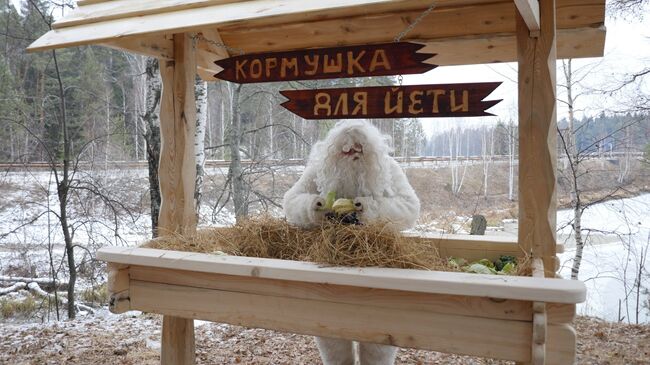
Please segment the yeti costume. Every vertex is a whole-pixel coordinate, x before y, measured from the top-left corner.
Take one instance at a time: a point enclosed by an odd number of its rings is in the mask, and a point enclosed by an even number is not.
[[[386,221],[398,229],[404,229],[413,226],[419,216],[420,202],[404,173],[394,159],[389,156],[390,149],[387,137],[383,136],[376,127],[366,121],[343,121],[336,124],[324,140],[318,142],[313,147],[303,174],[293,187],[285,194],[283,204],[285,216],[290,224],[306,228],[318,226],[325,219],[325,198],[328,192],[335,191],[337,198],[352,198],[361,222],[367,222],[379,220]],[[352,341],[318,337],[316,340],[324,365],[351,365],[355,363],[355,352]],[[358,357],[361,365],[393,365],[398,348],[392,346],[364,343],[358,343]]]

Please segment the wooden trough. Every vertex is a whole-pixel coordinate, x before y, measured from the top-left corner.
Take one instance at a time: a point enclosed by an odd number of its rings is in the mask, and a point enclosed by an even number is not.
[[[571,326],[576,304],[585,299],[584,284],[555,278],[558,266],[555,230],[556,99],[555,58],[601,57],[605,42],[604,0],[437,0],[434,9],[402,40],[426,44],[422,51],[439,54],[431,61],[440,66],[518,61],[519,112],[519,232],[516,241],[479,241],[455,237],[436,239],[441,252],[472,259],[511,253],[533,256],[533,277],[514,277],[391,269],[325,268],[310,263],[239,257],[226,257],[139,248],[103,248],[97,258],[108,262],[112,311],[119,312],[134,309],[163,314],[162,364],[194,364],[193,318],[280,330],[511,360],[521,363],[568,365],[575,361],[575,333]],[[32,51],[97,44],[159,58],[162,81],[160,181],[162,200],[159,223],[160,232],[191,233],[196,225],[193,194],[195,175],[193,144],[195,121],[194,82],[196,73],[210,82],[220,69],[213,62],[239,52],[249,53],[390,42],[430,7],[432,0],[79,0],[79,7],[54,24],[53,29],[29,46]]]
[[[571,325],[575,312],[575,304],[584,301],[586,291],[582,282],[544,277],[540,261],[536,267],[537,277],[501,276],[399,269],[326,267],[306,262],[215,255],[151,249],[113,247],[102,249],[97,256],[109,263],[110,310],[115,313],[138,310],[165,315],[163,350],[164,361],[171,364],[183,363],[177,356],[193,357],[193,325],[184,318],[205,320],[305,334],[344,338],[384,344],[526,362],[531,362],[535,353],[549,364],[572,364],[575,356],[575,333]],[[451,252],[475,259],[522,252],[513,242],[475,242],[458,239],[445,239],[443,245]]]

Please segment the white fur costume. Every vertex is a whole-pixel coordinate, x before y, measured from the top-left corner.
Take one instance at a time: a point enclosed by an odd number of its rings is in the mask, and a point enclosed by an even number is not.
[[[396,228],[403,229],[412,226],[418,218],[420,206],[419,200],[400,167],[389,155],[390,150],[387,137],[383,136],[372,124],[364,121],[341,121],[328,134],[326,138],[313,146],[307,165],[302,176],[285,195],[283,204],[284,212],[289,223],[306,228],[319,225],[325,218],[324,199],[329,192],[335,191],[337,198],[353,199],[362,223],[380,219],[391,222]],[[327,365],[353,365],[355,360],[352,341],[326,338],[316,338],[323,362]],[[394,363],[397,347],[365,343],[360,343],[358,354],[361,365],[390,365]]]

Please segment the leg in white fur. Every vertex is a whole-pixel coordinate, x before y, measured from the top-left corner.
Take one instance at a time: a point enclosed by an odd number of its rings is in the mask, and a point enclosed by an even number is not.
[[[353,348],[353,342],[348,340],[330,338],[320,337],[316,337],[316,342],[324,365],[354,365],[355,359]]]
[[[360,365],[393,365],[395,360],[398,348],[393,346],[375,344],[371,343],[361,343],[359,345],[359,355]]]

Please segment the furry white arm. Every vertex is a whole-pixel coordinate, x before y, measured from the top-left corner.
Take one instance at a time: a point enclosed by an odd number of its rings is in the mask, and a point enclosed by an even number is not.
[[[391,167],[392,179],[393,185],[391,186],[392,194],[386,194],[382,196],[357,197],[354,201],[356,208],[361,214],[361,220],[367,222],[378,220],[385,220],[391,222],[397,229],[404,229],[412,227],[416,222],[419,216],[420,208],[420,202],[415,192],[409,183],[405,175],[397,163],[393,163]]]
[[[319,195],[314,181],[315,175],[315,169],[307,168],[296,184],[285,193],[283,201],[283,210],[287,220],[290,224],[306,228],[312,227],[319,224],[325,219],[325,200]]]

